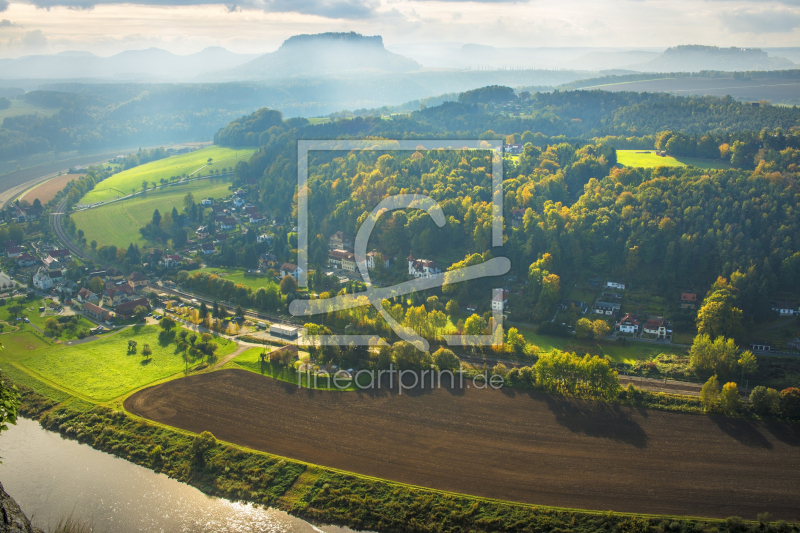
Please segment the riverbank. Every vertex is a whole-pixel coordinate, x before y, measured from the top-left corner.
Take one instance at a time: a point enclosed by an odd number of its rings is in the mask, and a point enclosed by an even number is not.
[[[201,460],[192,455],[193,433],[149,422],[120,411],[67,398],[48,398],[21,385],[23,415],[41,420],[43,427],[61,434],[196,487],[206,493],[230,499],[269,505],[309,520],[377,531],[540,531],[544,533],[567,529],[580,532],[589,532],[613,530],[645,533],[678,524],[669,531],[691,531],[715,528],[721,533],[739,533],[766,530],[756,522],[745,522],[739,519],[723,520],[583,511],[521,504],[434,490],[363,476],[292,460],[221,442],[212,447]],[[779,531],[786,533],[800,531],[797,524],[781,524]],[[254,416],[268,416],[268,413],[253,413]]]

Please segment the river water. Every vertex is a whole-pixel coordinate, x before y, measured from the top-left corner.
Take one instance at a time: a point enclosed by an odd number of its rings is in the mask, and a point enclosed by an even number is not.
[[[267,532],[309,532],[344,533],[352,530],[332,526],[314,526],[284,512],[208,496],[193,487],[78,442],[61,438],[59,434],[45,430],[35,421],[19,418],[18,423],[0,436],[0,482],[36,525],[47,531],[53,528],[59,520],[70,515],[91,522],[94,531],[119,533],[138,532],[244,533]]]

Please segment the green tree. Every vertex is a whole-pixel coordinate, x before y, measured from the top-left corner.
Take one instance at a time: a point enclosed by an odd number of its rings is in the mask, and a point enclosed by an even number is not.
[[[204,465],[206,453],[216,447],[217,443],[216,439],[213,434],[207,431],[204,431],[193,439],[190,452],[196,464]]]
[[[603,320],[598,319],[592,323],[592,327],[595,338],[601,338],[609,334],[610,328],[607,323]]]
[[[453,316],[459,313],[460,307],[457,300],[451,298],[447,303],[445,308],[446,312],[449,316]]]
[[[588,318],[582,318],[577,321],[575,328],[576,336],[583,339],[592,337],[594,333],[594,325]]]
[[[167,332],[171,331],[178,323],[171,317],[169,316],[165,316],[160,320],[159,325],[161,329]]]
[[[735,337],[741,333],[743,312],[735,304],[737,296],[737,290],[730,286],[724,278],[719,278],[715,284],[698,312],[696,320],[698,333],[716,337],[720,336]]]
[[[144,358],[149,358],[152,354],[152,350],[149,345],[150,344],[145,343],[143,346],[142,351],[142,355],[146,357]]]
[[[50,317],[45,320],[45,331],[53,337],[58,337],[60,332],[60,327],[59,323],[57,319],[53,317]]]
[[[757,360],[755,356],[751,351],[744,351],[741,355],[738,361],[739,368],[743,374],[749,376],[753,374],[757,371]]]
[[[290,275],[286,275],[280,282],[280,290],[282,294],[287,295],[285,294],[295,293],[297,290],[297,284],[294,278]]]
[[[487,327],[485,320],[477,314],[474,314],[466,319],[464,326],[464,331],[466,335],[474,336],[479,335],[483,335]]]
[[[733,339],[727,339],[724,337],[719,337],[712,341],[710,336],[702,334],[696,336],[690,349],[690,365],[695,372],[699,374],[705,374],[712,373],[726,375],[732,374],[739,367],[739,354],[738,347]]]
[[[720,395],[720,388],[718,379],[716,375],[712,375],[702,387],[700,395],[701,404],[703,405],[704,410],[708,411],[714,408],[718,404]]]
[[[441,348],[432,354],[434,363],[439,370],[448,370],[455,372],[460,369],[461,363],[460,361],[453,351],[445,348]]]
[[[199,309],[198,315],[201,320],[206,318],[208,316],[209,312],[207,305],[203,301]]]
[[[104,289],[104,282],[100,277],[96,276],[92,277],[89,283],[89,288],[92,292],[96,294],[100,294]]]
[[[780,411],[780,394],[777,390],[763,386],[757,386],[752,389],[750,396],[751,403],[755,412],[761,415],[777,415]]]
[[[16,387],[7,383],[0,374],[0,432],[8,430],[8,424],[16,424],[19,406],[19,394]]]
[[[133,319],[138,322],[144,319],[148,312],[148,309],[144,306],[135,306]]]
[[[518,332],[517,328],[512,327],[508,329],[506,336],[506,347],[509,352],[519,356],[523,355],[526,346],[526,342],[523,336]]]
[[[738,389],[737,384],[733,382],[728,382],[723,387],[719,399],[720,406],[725,414],[730,415],[737,413],[740,409],[741,403],[740,395]]]

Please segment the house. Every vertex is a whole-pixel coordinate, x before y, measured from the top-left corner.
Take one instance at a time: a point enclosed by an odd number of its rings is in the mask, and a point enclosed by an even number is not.
[[[568,300],[564,299],[566,300],[562,300],[560,304],[561,308],[566,310],[573,308],[577,311],[585,312],[587,306],[585,302],[576,300]]]
[[[119,290],[115,288],[109,288],[105,289],[100,300],[101,305],[105,307],[114,307],[128,300],[126,293]]]
[[[96,277],[103,279],[106,277],[106,271],[93,271],[88,274],[89,279]]]
[[[274,254],[268,253],[266,254],[262,254],[259,258],[259,268],[265,271],[276,266],[278,261],[278,259]]]
[[[205,255],[213,254],[216,251],[213,243],[204,243],[201,247],[202,253]]]
[[[465,308],[466,311],[472,313],[476,311],[477,309],[477,305],[475,304],[467,304],[467,306]]]
[[[211,206],[213,204],[213,200],[210,198],[205,198],[201,200],[201,205],[205,207]]]
[[[161,266],[168,268],[174,267],[180,265],[182,258],[178,255],[165,255],[160,262]]]
[[[223,219],[218,222],[219,227],[223,230],[228,230],[236,228],[236,220],[232,217],[223,217]]]
[[[797,313],[797,305],[790,302],[784,301],[779,301],[772,305],[772,310],[778,312],[782,316],[792,316]]]
[[[593,313],[601,315],[615,316],[619,313],[620,309],[620,305],[615,303],[603,302],[597,301],[592,308]]]
[[[280,268],[280,274],[282,278],[288,275],[293,277],[297,281],[302,271],[297,265],[290,263],[283,263]]]
[[[4,242],[4,246],[6,250],[11,247],[19,246],[19,243],[15,240],[11,239]]]
[[[113,318],[113,314],[109,311],[92,303],[87,302],[82,304],[82,306],[84,313],[93,318],[97,320],[104,321],[109,321]]]
[[[139,272],[132,272],[128,277],[128,283],[135,291],[142,287],[146,287],[149,283],[149,281],[144,275]]]
[[[255,213],[250,215],[250,223],[260,223],[265,221],[266,220],[264,216],[258,213]]]
[[[131,318],[134,314],[137,307],[141,306],[146,308],[148,312],[152,310],[149,301],[145,298],[139,298],[139,299],[128,301],[117,305],[114,312],[119,316],[125,319]]]
[[[622,300],[623,296],[620,294],[613,292],[604,291],[601,296],[605,299],[608,300]]]
[[[337,249],[329,252],[328,263],[330,266],[351,272],[355,272],[356,268],[355,253],[341,249]]]
[[[369,252],[368,252],[365,259],[365,263],[368,270],[373,270],[380,261],[383,261],[384,266],[387,268],[390,266],[390,259],[384,259],[381,253],[374,250]]]
[[[759,352],[769,352],[773,351],[773,347],[771,344],[764,342],[751,342],[750,345],[752,351]]]
[[[262,234],[258,236],[257,237],[257,243],[261,243],[265,242],[269,244],[271,244],[273,240],[273,236],[271,235],[266,234]]]
[[[106,279],[115,280],[123,280],[124,274],[121,270],[112,267],[106,270]]]
[[[330,237],[329,242],[329,250],[335,250],[339,249],[346,250],[352,250],[353,243],[351,238],[346,235],[341,231],[337,231]]]
[[[55,249],[48,252],[48,257],[58,260],[71,256],[69,249]]]
[[[696,309],[697,304],[698,302],[696,293],[682,292],[680,298],[680,307],[683,309]]]
[[[625,290],[626,286],[627,285],[623,282],[613,281],[607,281],[606,283],[606,287],[609,288]]]
[[[493,311],[498,311],[502,313],[507,305],[509,291],[504,289],[501,291],[494,291],[495,293],[492,298],[491,306]]]
[[[251,215],[257,213],[258,211],[257,207],[256,207],[251,204],[246,204],[243,209],[246,214]]]
[[[26,267],[34,265],[40,261],[37,258],[27,253],[21,253],[17,258],[17,265],[20,267]]]
[[[622,333],[630,333],[635,334],[639,332],[640,323],[637,319],[636,316],[629,313],[626,313],[620,320],[619,322],[615,324],[615,329]]]
[[[210,233],[209,234],[208,227],[206,226],[200,226],[195,232],[199,240],[200,239],[204,239],[208,237]]]
[[[441,275],[442,271],[433,261],[424,259],[415,260],[411,254],[408,257],[408,274],[417,278],[435,278]]]
[[[33,283],[34,287],[40,290],[44,291],[48,291],[53,288],[54,283],[47,270],[41,267],[33,276]]]
[[[61,270],[50,270],[52,271],[48,271],[48,276],[52,279],[54,283],[59,282],[63,279],[63,274]]]
[[[245,200],[237,196],[233,199],[233,203],[235,207],[241,207],[245,205]]]
[[[12,246],[6,248],[7,256],[10,258],[16,258],[20,256],[23,252],[23,248],[20,246]]]
[[[99,297],[95,294],[89,289],[84,287],[79,290],[77,295],[77,299],[80,303],[89,302],[95,302],[99,301]]]
[[[42,261],[49,270],[53,270],[57,269],[61,267],[61,262],[59,259],[51,257],[48,254]]]
[[[646,321],[643,327],[643,333],[648,334],[655,335],[659,338],[666,338],[672,334],[671,326],[662,318],[656,317]]]

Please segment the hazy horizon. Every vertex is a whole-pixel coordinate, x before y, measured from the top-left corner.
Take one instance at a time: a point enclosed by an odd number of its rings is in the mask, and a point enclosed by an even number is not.
[[[260,54],[275,51],[285,39],[295,34],[334,31],[353,31],[368,35],[381,35],[387,48],[402,54],[402,48],[455,45],[472,43],[496,47],[661,49],[682,44],[770,48],[796,46],[800,41],[800,6],[792,0],[771,2],[719,0],[665,2],[658,0],[599,2],[576,0],[556,5],[528,1],[326,0],[254,0],[226,5],[197,0],[145,0],[140,4],[124,4],[109,0],[36,0],[29,2],[0,0],[0,58],[68,51],[86,51],[105,57],[126,50],[156,47],[184,56],[215,45],[237,53]]]

